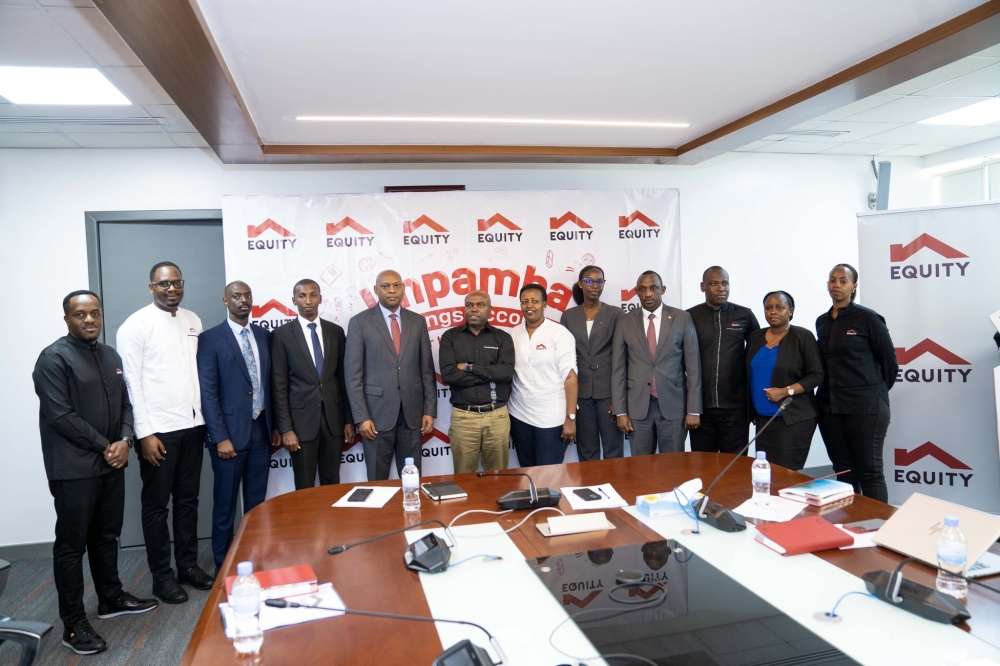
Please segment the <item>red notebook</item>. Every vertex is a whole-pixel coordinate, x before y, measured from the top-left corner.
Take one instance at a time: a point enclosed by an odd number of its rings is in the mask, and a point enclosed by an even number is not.
[[[309,594],[317,591],[317,576],[309,564],[270,570],[255,571],[254,575],[258,580],[262,589],[261,596],[262,600],[266,599],[281,598],[303,594]],[[227,595],[231,594],[237,575],[226,577],[225,582]]]
[[[854,538],[819,516],[810,516],[783,522],[766,524],[757,527],[756,539],[763,544],[784,555],[794,555],[844,547],[854,544]]]

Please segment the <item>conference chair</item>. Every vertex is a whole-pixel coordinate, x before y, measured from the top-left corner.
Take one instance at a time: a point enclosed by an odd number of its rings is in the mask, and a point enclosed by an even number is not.
[[[29,666],[34,663],[43,637],[52,629],[52,625],[39,622],[16,621],[6,616],[0,615],[0,645],[6,640],[21,645],[21,656],[17,666]],[[10,563],[0,559],[0,596],[1,598],[8,579],[10,569]]]

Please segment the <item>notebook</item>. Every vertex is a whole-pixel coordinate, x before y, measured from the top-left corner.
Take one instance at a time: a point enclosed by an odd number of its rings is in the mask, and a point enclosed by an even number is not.
[[[819,479],[809,482],[778,490],[779,496],[816,506],[822,506],[826,504],[841,500],[854,494],[853,485],[832,479]]]
[[[435,501],[463,498],[468,497],[468,493],[454,482],[446,481],[445,482],[427,483],[421,484],[421,488],[426,495],[431,499]]]
[[[318,589],[316,573],[309,564],[268,570],[254,571],[254,575],[262,587],[261,596],[262,600],[314,593]],[[225,578],[226,595],[230,595],[237,576],[232,575]]]
[[[794,555],[844,547],[854,543],[853,537],[819,516],[809,516],[780,523],[772,523],[758,526],[755,537],[757,541],[783,555]]]

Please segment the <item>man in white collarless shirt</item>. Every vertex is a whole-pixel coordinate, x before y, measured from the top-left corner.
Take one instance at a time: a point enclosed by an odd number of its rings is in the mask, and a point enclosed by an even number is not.
[[[179,268],[171,262],[161,262],[151,269],[149,288],[154,303],[134,313],[122,324],[117,333],[117,349],[123,360],[123,373],[133,408],[142,482],[142,524],[149,568],[153,578],[153,593],[166,603],[183,603],[188,597],[177,579],[198,589],[210,589],[215,581],[197,565],[198,500],[205,434],[196,357],[202,323],[196,314],[179,306],[184,294],[184,282]],[[170,533],[167,525],[168,507],[172,497],[174,552],[178,574],[175,578],[170,565]]]

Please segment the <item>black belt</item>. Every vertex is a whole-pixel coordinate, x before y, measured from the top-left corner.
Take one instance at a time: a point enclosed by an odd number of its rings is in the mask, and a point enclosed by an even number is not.
[[[505,403],[501,403],[492,403],[485,405],[453,405],[454,408],[462,411],[482,413],[487,412],[492,412],[505,406]]]

